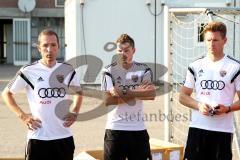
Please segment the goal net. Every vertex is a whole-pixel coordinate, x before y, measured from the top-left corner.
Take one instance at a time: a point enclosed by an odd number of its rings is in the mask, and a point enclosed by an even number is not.
[[[188,131],[188,124],[191,119],[191,112],[189,108],[184,107],[178,102],[179,90],[182,85],[185,78],[188,65],[192,62],[206,53],[206,48],[204,44],[203,34],[202,36],[203,27],[210,21],[220,21],[224,22],[227,26],[227,35],[228,41],[223,52],[239,60],[240,58],[240,11],[233,9],[208,9],[210,10],[202,9],[197,9],[189,11],[189,9],[183,10],[185,9],[169,9],[170,31],[170,67],[169,72],[170,79],[172,86],[172,90],[170,94],[170,114],[175,116],[173,117],[170,123],[170,139],[172,142],[184,145],[186,144],[187,135]],[[234,159],[240,159],[239,151],[240,137],[240,112],[235,112],[234,114],[235,132],[233,140],[233,151]]]

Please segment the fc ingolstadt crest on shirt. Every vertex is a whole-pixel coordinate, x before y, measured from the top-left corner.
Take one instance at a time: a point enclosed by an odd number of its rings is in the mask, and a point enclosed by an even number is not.
[[[56,79],[61,83],[63,83],[64,79],[64,75],[56,75]]]
[[[138,80],[138,75],[132,75],[131,78],[133,82],[137,82]]]
[[[121,79],[120,75],[117,79],[117,83],[120,84],[121,84],[122,79]]]
[[[224,70],[221,70],[220,72],[220,76],[223,77],[228,73]]]

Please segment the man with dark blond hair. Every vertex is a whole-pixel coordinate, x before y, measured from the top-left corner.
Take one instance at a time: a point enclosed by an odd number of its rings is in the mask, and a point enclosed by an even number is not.
[[[204,36],[207,49],[207,53],[205,57],[200,58],[189,65],[185,81],[181,89],[179,100],[182,104],[192,109],[192,115],[185,152],[184,160],[232,160],[232,152],[231,148],[234,128],[233,123],[233,112],[240,109],[240,62],[224,53],[224,46],[227,41],[226,34],[227,30],[225,24],[221,22],[209,22],[204,29]],[[194,88],[196,92],[195,98],[191,97]],[[238,97],[238,99],[234,104],[233,101],[236,93]]]
[[[151,155],[149,141],[149,136],[144,124],[143,105],[143,100],[154,99],[155,95],[155,88],[152,82],[152,71],[147,65],[133,61],[133,56],[135,52],[135,46],[134,41],[128,34],[122,34],[117,40],[117,56],[119,57],[103,70],[102,90],[106,92],[106,104],[109,108],[114,107],[108,114],[108,116],[104,141],[104,160],[125,160],[126,158],[129,160],[144,160],[151,159]]]

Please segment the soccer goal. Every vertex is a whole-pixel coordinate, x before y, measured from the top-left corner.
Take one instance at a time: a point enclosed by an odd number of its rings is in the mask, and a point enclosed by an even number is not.
[[[191,118],[191,112],[189,108],[184,107],[178,102],[179,90],[184,81],[188,65],[195,60],[200,57],[206,54],[206,48],[204,44],[204,39],[202,34],[203,28],[209,21],[220,21],[224,22],[227,26],[227,36],[228,40],[224,52],[229,55],[239,60],[240,58],[240,10],[235,8],[210,9],[202,8],[168,8],[169,29],[170,27],[169,34],[169,53],[170,51],[169,59],[170,63],[169,68],[169,76],[170,82],[172,86],[172,90],[170,94],[169,114],[173,115],[174,119],[173,117],[170,121],[169,128],[169,135],[170,141],[180,144],[185,145],[187,137],[188,129],[188,123]],[[235,128],[235,132],[233,142],[233,151],[234,159],[240,159],[240,150],[239,146],[240,142],[240,112],[235,112],[234,118]]]

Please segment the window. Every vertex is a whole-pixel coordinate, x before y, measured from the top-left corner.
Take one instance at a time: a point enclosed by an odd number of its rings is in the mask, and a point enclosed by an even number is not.
[[[195,39],[194,41],[196,46],[203,46],[204,44],[204,33],[203,35],[204,26],[207,24],[203,22],[197,22],[196,24],[195,22],[194,29],[194,39]]]
[[[198,38],[198,42],[201,42],[199,43],[204,42],[204,37],[203,32],[205,24],[204,23],[200,23],[197,27],[198,27],[198,36],[197,36]]]
[[[31,31],[32,49],[31,47],[32,52],[31,59],[32,57],[32,62],[37,60],[41,58],[41,56],[38,51],[36,45],[38,37],[38,35],[43,29],[49,27],[50,25],[52,29],[58,34],[60,43],[60,50],[57,58],[59,62],[60,61],[63,61],[65,56],[65,42],[64,23],[64,18],[58,18],[50,17],[46,18],[40,17],[33,17],[31,21]]]
[[[64,4],[65,0],[55,0],[55,6],[58,7],[64,7]]]

